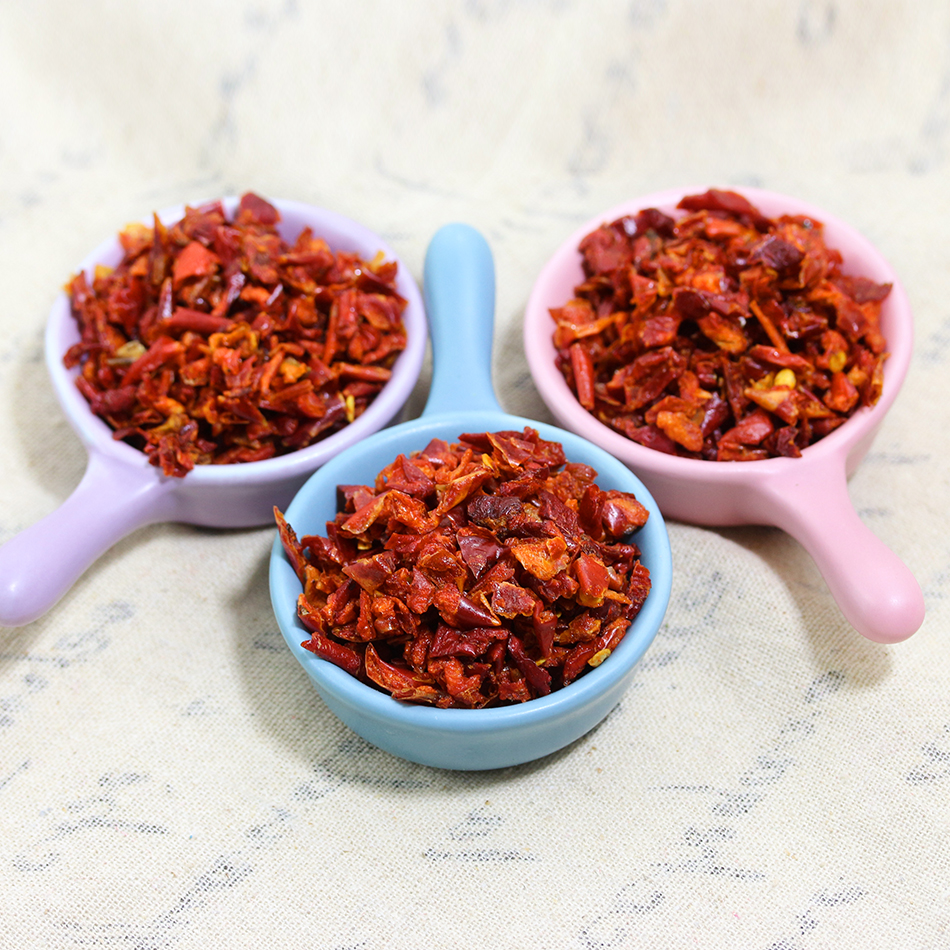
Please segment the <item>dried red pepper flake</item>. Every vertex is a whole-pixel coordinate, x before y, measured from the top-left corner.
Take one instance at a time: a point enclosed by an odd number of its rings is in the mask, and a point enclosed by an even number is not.
[[[298,601],[298,617],[311,636],[302,646],[396,699],[440,707],[479,708],[523,702],[561,688],[606,658],[619,643],[650,592],[650,575],[631,536],[647,522],[649,511],[630,493],[599,488],[592,467],[567,461],[560,443],[544,440],[535,429],[463,434],[454,444],[436,439],[410,456],[400,455],[377,475],[373,486],[338,486],[339,513],[326,526],[326,534],[298,537],[279,510],[274,510],[282,545],[304,589]]]
[[[290,245],[279,234],[280,211],[260,196],[246,192],[230,221],[220,201],[186,209],[182,220],[167,226],[155,216],[153,226],[132,223],[118,235],[125,255],[114,269],[98,266],[90,282],[85,273],[75,275],[67,287],[81,339],[63,357],[67,368],[79,367],[77,385],[94,413],[110,424],[115,436],[142,450],[168,476],[183,476],[196,465],[241,463],[280,456],[325,438],[359,417],[390,378],[394,362],[407,343],[403,315],[407,303],[396,290],[397,264],[378,256],[368,263],[352,252],[332,252],[325,240],[305,228]]]
[[[581,405],[604,423],[639,444],[674,455],[707,460],[736,461],[799,456],[802,450],[844,422],[857,408],[874,405],[881,393],[886,346],[880,327],[881,306],[892,286],[842,272],[842,255],[825,244],[821,222],[794,214],[769,219],[741,194],[713,189],[681,199],[678,219],[651,207],[599,227],[579,242],[584,278],[565,305],[552,309],[556,364]]]

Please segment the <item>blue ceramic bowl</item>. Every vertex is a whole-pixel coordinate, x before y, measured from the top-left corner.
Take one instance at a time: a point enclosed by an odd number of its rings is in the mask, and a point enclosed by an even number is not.
[[[432,388],[422,417],[377,433],[328,462],[302,486],[284,515],[298,534],[323,534],[336,513],[337,484],[372,484],[377,473],[399,455],[422,449],[433,437],[455,442],[463,432],[536,429],[544,439],[561,442],[568,460],[593,466],[600,488],[630,491],[651,511],[647,524],[633,537],[651,574],[652,590],[623,640],[605,661],[566,687],[547,696],[514,706],[483,709],[441,709],[401,702],[366,685],[300,646],[310,636],[296,616],[296,602],[302,588],[277,537],[270,562],[271,601],[284,638],[328,707],[351,729],[378,747],[410,761],[447,769],[478,770],[516,765],[553,753],[589,732],[616,706],[634,674],[637,663],[654,639],[668,606],[672,571],[670,545],[664,521],[650,493],[629,469],[603,450],[570,432],[502,412],[492,389],[490,370],[494,308],[494,270],[490,249],[480,234],[466,225],[446,225],[434,237],[426,256],[424,289],[434,356]]]

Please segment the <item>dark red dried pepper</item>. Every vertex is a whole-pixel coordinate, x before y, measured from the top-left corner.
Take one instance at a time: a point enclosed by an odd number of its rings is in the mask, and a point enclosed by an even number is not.
[[[874,405],[881,392],[886,345],[880,329],[880,309],[892,286],[841,273],[842,255],[824,244],[821,222],[801,216],[764,217],[745,197],[726,190],[683,197],[678,206],[686,213],[676,220],[655,208],[600,226],[580,242],[585,278],[566,305],[551,310],[558,367],[581,404],[603,422],[638,443],[671,454],[700,459],[727,461],[800,456],[801,450],[842,424],[858,407]]]
[[[476,708],[522,702],[561,688],[604,660],[620,641],[650,592],[650,576],[630,535],[647,522],[648,512],[630,493],[598,488],[593,468],[566,461],[562,447],[527,427],[523,432],[469,433],[452,445],[437,439],[409,457],[400,455],[377,476],[374,486],[340,486],[341,510],[322,535],[298,537],[278,509],[274,511],[284,549],[303,586],[297,613],[311,636],[302,646],[398,699],[444,707]]]
[[[247,192],[229,221],[220,201],[186,210],[182,220],[166,227],[155,215],[153,227],[130,225],[119,236],[125,256],[114,270],[98,266],[91,284],[81,272],[67,286],[82,339],[65,354],[66,367],[81,366],[77,384],[93,410],[115,430],[115,436],[143,450],[166,475],[183,476],[196,465],[255,461],[291,452],[324,438],[359,417],[390,377],[392,364],[407,342],[402,316],[407,302],[396,291],[397,264],[378,257],[369,263],[348,252],[335,253],[307,227],[290,246],[278,234],[279,211],[261,197]]]

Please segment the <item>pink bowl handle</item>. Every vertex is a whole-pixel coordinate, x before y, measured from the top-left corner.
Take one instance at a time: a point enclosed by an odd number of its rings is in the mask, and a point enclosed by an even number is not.
[[[57,509],[0,547],[0,626],[20,626],[39,618],[56,603],[95,560],[119,540],[137,528],[170,517],[172,501],[171,485],[147,467],[132,466],[93,452],[82,480],[70,497]]]
[[[819,465],[813,460],[792,478],[787,475],[772,479],[761,489],[749,484],[750,494],[754,494],[765,523],[780,527],[802,544],[813,559],[844,616],[860,634],[878,643],[895,643],[909,638],[922,624],[925,611],[921,588],[908,568],[860,519],[850,500],[843,463],[839,457],[830,457]]]

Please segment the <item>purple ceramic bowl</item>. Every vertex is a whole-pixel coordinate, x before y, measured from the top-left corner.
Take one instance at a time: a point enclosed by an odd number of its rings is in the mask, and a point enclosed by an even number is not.
[[[41,616],[67,591],[88,566],[117,541],[139,527],[155,522],[174,521],[212,527],[233,528],[273,523],[273,506],[285,507],[309,476],[329,459],[389,424],[399,414],[419,377],[428,333],[421,294],[407,267],[378,235],[356,222],[328,210],[296,202],[272,200],[282,217],[278,229],[289,243],[307,225],[335,251],[353,251],[370,260],[379,252],[398,263],[397,289],[408,302],[404,315],[408,343],[395,363],[391,379],[361,416],[343,429],[317,443],[284,456],[250,463],[198,466],[183,478],[166,477],[138,449],[115,439],[109,426],[94,414],[75,385],[76,371],[63,368],[63,354],[80,337],[67,294],[62,291],[54,302],[47,325],[45,345],[46,364],[60,405],[90,455],[82,483],[61,507],[0,547],[0,626],[23,625]],[[90,273],[97,263],[113,266],[120,262],[123,251],[116,237],[97,247],[79,266]],[[159,213],[165,224],[179,221],[185,212],[183,205]],[[230,196],[222,202],[231,215],[239,199]]]

